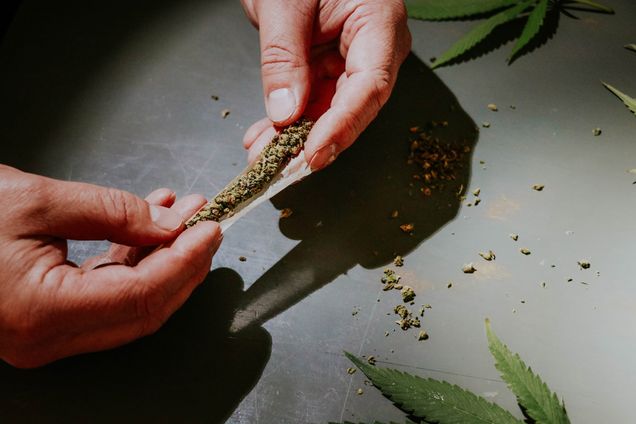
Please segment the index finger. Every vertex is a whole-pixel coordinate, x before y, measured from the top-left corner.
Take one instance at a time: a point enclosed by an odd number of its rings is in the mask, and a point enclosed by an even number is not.
[[[341,76],[329,109],[318,119],[309,136],[304,149],[313,170],[320,169],[335,159],[337,154],[351,145],[360,134],[371,122],[388,99],[395,82],[399,68],[410,50],[410,34],[406,25],[406,13],[402,1],[396,0],[387,0],[363,2],[350,14],[344,25],[340,45],[340,53],[346,58],[345,73]]]

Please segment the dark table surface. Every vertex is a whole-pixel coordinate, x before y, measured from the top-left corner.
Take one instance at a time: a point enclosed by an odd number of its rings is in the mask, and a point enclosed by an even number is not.
[[[329,169],[310,177],[255,210],[228,230],[210,275],[188,302],[157,334],[116,350],[73,358],[33,371],[18,371],[0,364],[0,422],[188,422],[283,423],[404,419],[359,373],[348,375],[343,351],[376,356],[378,364],[456,383],[519,413],[513,397],[499,377],[488,351],[483,322],[489,316],[498,335],[530,364],[565,401],[573,423],[630,423],[636,374],[636,287],[634,278],[636,185],[627,170],[636,168],[636,118],[599,84],[601,79],[636,95],[636,55],[621,47],[635,41],[636,2],[613,0],[614,16],[578,12],[579,21],[563,16],[549,40],[508,67],[504,61],[511,45],[466,63],[432,72],[426,64],[474,23],[410,23],[415,42],[390,102],[360,140]],[[143,195],[160,186],[172,187],[180,195],[195,192],[212,196],[244,167],[245,155],[240,142],[246,127],[264,115],[260,83],[257,33],[246,21],[238,1],[48,2],[24,1],[1,46],[2,98],[0,162],[49,176],[122,188]],[[480,187],[482,203],[475,207],[459,205],[453,193],[439,193],[428,199],[409,194],[412,169],[405,165],[410,127],[432,120],[447,120],[450,124],[440,137],[472,146],[458,180],[470,190]],[[431,339],[418,343],[415,332],[396,330],[392,310],[400,295],[381,291],[380,276],[398,252],[406,258],[399,272],[417,294],[416,305],[431,304],[422,322]],[[70,255],[76,262],[101,251],[105,243],[71,243]],[[408,221],[416,224],[412,237],[401,233],[397,225]],[[495,262],[484,262],[476,253],[491,249],[498,255]],[[280,208],[292,207],[293,217],[279,221]],[[463,275],[461,267],[474,261],[477,273]],[[576,261],[590,260],[590,270],[580,270]],[[401,211],[398,221],[387,219],[393,208]],[[529,187],[538,183],[546,185],[541,193]],[[522,246],[533,251],[529,257],[519,253]],[[488,103],[497,103],[499,112],[487,110]],[[226,107],[232,112],[225,120],[219,114]],[[486,120],[492,125],[474,132]],[[599,126],[602,136],[591,134]]]

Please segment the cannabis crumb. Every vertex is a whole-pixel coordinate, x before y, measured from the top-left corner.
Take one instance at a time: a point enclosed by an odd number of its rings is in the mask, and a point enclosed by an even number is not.
[[[531,253],[531,251],[529,249],[525,248],[521,248],[520,251],[523,255],[530,255]]]
[[[239,256],[239,261],[244,262],[248,261],[246,260],[248,259],[244,256]]]
[[[357,395],[363,395],[364,392],[362,388],[358,388],[356,392]]]
[[[597,127],[592,130],[593,135],[596,137],[600,136],[602,133],[602,129]]]
[[[510,238],[514,240],[515,241],[517,241],[519,239],[519,235],[514,233],[512,233],[511,235],[510,233]]]
[[[280,219],[284,219],[288,218],[293,215],[293,210],[290,208],[285,208],[281,210],[280,215]]]
[[[490,128],[491,126],[490,122],[485,121],[482,123],[482,127],[485,128]]]
[[[486,252],[480,252],[478,253],[483,259],[487,261],[491,261],[496,259],[496,257],[495,253],[491,250],[490,250]]]
[[[476,206],[480,204],[481,200],[480,198],[476,198],[474,201],[474,206]]]
[[[356,368],[350,367],[348,368],[347,369],[347,373],[350,375],[354,374],[357,370]]]
[[[374,356],[370,356],[367,358],[367,362],[371,365],[375,366],[376,364],[376,358]]]
[[[479,196],[481,191],[480,188],[476,188],[476,189],[472,191],[472,194],[477,197],[478,196]]]
[[[543,191],[543,190],[545,187],[545,185],[541,184],[534,184],[533,186],[532,184],[532,189],[536,191]]]
[[[427,340],[429,337],[426,331],[422,330],[421,330],[418,335],[418,341],[420,341]]]
[[[396,267],[400,267],[404,265],[404,260],[402,256],[398,255],[394,258],[393,262]]]
[[[487,105],[487,107],[490,111],[497,112],[498,110],[497,104],[491,103]]]
[[[383,271],[383,276],[380,281],[385,285],[383,288],[384,291],[388,291],[394,289],[398,284],[401,278],[396,272],[388,268]]]
[[[544,288],[547,286],[546,282],[541,282],[540,285],[543,289]]]
[[[454,283],[450,282],[447,284],[447,288],[449,289],[452,288],[453,284]]]
[[[229,109],[223,109],[220,113],[222,118],[224,119],[228,117],[230,114],[231,113]]]
[[[591,265],[589,261],[583,260],[577,262],[581,269],[589,269]]]
[[[471,274],[477,271],[477,269],[472,265],[474,264],[470,263],[463,266],[462,271],[467,274]]]
[[[404,287],[401,292],[402,298],[404,303],[407,303],[413,301],[416,296],[415,292],[412,288],[408,286],[404,286]]]
[[[400,230],[401,228],[402,232],[410,234],[413,232],[415,227],[413,223],[407,223],[409,224],[404,224],[400,225]]]

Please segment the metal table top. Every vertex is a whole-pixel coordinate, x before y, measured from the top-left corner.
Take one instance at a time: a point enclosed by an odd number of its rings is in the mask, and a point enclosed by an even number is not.
[[[636,287],[634,283],[635,177],[625,171],[636,167],[636,118],[599,84],[602,79],[634,95],[636,56],[621,47],[636,40],[633,28],[636,4],[627,0],[614,0],[615,16],[580,13],[580,21],[562,17],[552,38],[508,67],[504,62],[510,46],[466,63],[432,72],[426,65],[473,23],[410,23],[415,41],[391,100],[358,142],[332,165],[257,208],[228,231],[209,276],[184,307],[156,334],[115,350],[67,359],[37,370],[19,371],[0,363],[0,422],[183,422],[286,423],[339,421],[403,420],[403,415],[358,373],[349,376],[343,351],[376,356],[378,364],[452,382],[493,400],[520,416],[514,398],[500,378],[488,351],[483,322],[489,316],[497,334],[563,397],[573,423],[631,422],[631,400],[636,380]],[[196,192],[211,196],[243,168],[246,156],[240,142],[246,127],[264,115],[260,84],[257,35],[236,1],[55,3],[33,0],[23,4],[2,45],[2,138],[0,161],[39,174],[121,188],[143,195],[160,186],[172,187],[180,195]],[[482,203],[475,207],[459,205],[453,193],[440,193],[425,199],[411,191],[413,169],[407,166],[409,127],[433,120],[449,121],[441,137],[471,145],[458,180],[470,190],[480,187]],[[433,305],[421,321],[431,339],[418,343],[415,332],[396,330],[392,310],[400,294],[381,290],[380,276],[396,254],[403,254],[406,264],[398,271],[417,294],[416,302]],[[69,253],[76,262],[99,252],[106,244],[72,242]],[[491,249],[498,255],[495,262],[484,262],[476,253]],[[404,235],[397,226],[408,221],[416,224],[413,236]],[[474,274],[462,274],[462,265],[472,261],[479,270]],[[289,219],[279,220],[280,209],[288,207],[295,211]],[[590,260],[590,270],[580,270],[577,260]],[[545,184],[543,192],[532,191],[531,184]],[[393,209],[401,211],[398,220],[388,218]],[[232,111],[225,120],[219,114],[225,107]],[[487,109],[489,102],[499,105],[498,113]],[[521,246],[531,250],[529,257],[518,253]],[[486,120],[492,126],[475,131]]]

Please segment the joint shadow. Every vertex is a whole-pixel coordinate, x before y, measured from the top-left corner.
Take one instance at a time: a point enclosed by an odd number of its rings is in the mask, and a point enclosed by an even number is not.
[[[301,240],[299,244],[246,290],[230,330],[235,331],[262,324],[358,264],[366,268],[376,268],[390,263],[396,255],[408,254],[457,215],[459,208],[457,193],[461,185],[467,187],[470,173],[471,153],[464,154],[456,172],[456,179],[429,197],[423,196],[413,178],[416,168],[407,164],[411,139],[416,138],[407,129],[431,121],[447,121],[449,126],[432,130],[442,143],[462,148],[467,145],[472,153],[479,133],[475,124],[459,105],[455,97],[436,75],[412,53],[403,65],[392,96],[377,118],[354,145],[346,151],[328,169],[312,175],[275,197],[272,201],[277,208],[292,208],[292,217],[280,221],[281,231],[289,238]],[[398,226],[412,222],[416,228],[412,235],[404,234]],[[399,218],[390,218],[392,210],[398,210]]]

